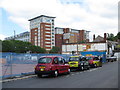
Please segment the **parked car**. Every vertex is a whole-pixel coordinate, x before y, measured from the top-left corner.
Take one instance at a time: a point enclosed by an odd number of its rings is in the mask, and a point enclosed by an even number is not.
[[[107,55],[106,58],[108,62],[118,61],[117,60],[117,56],[115,56]]]
[[[87,59],[89,63],[90,67],[102,67],[102,58],[100,58],[96,56],[88,56]]]
[[[80,70],[89,69],[90,65],[89,67],[89,63],[86,59],[86,57],[78,56],[72,56],[69,58],[69,62],[68,62],[70,66],[70,69],[75,69]]]
[[[39,58],[38,63],[35,68],[35,75],[36,73],[38,77],[42,77],[42,75],[51,75],[56,77],[60,74],[65,73],[70,73],[69,65],[67,64],[65,64],[65,59],[64,61],[63,57],[57,56],[42,56],[44,57],[40,57],[40,60]]]

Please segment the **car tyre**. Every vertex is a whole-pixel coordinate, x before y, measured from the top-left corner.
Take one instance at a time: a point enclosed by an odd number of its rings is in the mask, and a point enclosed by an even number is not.
[[[97,64],[95,62],[94,67],[97,68]]]
[[[37,77],[41,78],[43,76],[41,74],[37,74]]]
[[[84,69],[83,65],[81,68],[82,72]]]
[[[88,66],[87,69],[88,71],[90,68],[90,66]]]
[[[71,71],[69,68],[67,74],[70,74],[70,70]]]
[[[58,71],[56,69],[54,72],[54,77],[57,77],[58,75]]]

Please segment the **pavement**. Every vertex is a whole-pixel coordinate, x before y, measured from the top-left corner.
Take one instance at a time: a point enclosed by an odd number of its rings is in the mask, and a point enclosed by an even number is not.
[[[5,88],[118,88],[118,61],[114,61],[116,62],[110,62],[102,65],[104,66],[97,68],[93,68],[89,70],[81,71],[72,72],[69,74],[65,75],[61,75],[57,77],[52,77],[44,76],[43,78],[39,78],[35,75],[28,76],[14,79],[10,79],[9,81],[5,81],[2,83],[2,87]]]
[[[35,68],[36,64],[12,64],[12,66],[10,65],[2,65],[2,74],[1,78],[3,75],[3,78],[8,78],[12,76],[18,76],[29,73],[34,72],[34,66]]]

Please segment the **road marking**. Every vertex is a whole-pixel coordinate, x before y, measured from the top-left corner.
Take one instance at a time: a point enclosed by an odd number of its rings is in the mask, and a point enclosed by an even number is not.
[[[73,75],[75,74],[70,74]]]
[[[65,76],[67,77],[71,76],[69,75]]]

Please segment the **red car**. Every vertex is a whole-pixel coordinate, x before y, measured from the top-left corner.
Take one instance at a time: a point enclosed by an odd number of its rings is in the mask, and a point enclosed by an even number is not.
[[[38,61],[38,63],[35,68],[35,75],[36,73],[38,77],[42,77],[42,75],[47,75],[45,74],[49,75],[52,75],[56,77],[60,74],[63,73],[70,73],[69,65],[67,64],[65,64],[65,59],[64,61],[63,57],[57,56],[45,56],[41,57]]]

